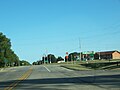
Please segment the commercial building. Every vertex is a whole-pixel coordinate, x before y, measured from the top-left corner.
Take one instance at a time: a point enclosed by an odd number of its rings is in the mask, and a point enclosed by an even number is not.
[[[100,52],[96,52],[94,56],[95,59],[120,59],[120,52],[116,50],[114,51],[108,51]]]
[[[81,59],[84,60],[94,60],[94,56],[95,52],[93,51],[85,51],[81,53]]]

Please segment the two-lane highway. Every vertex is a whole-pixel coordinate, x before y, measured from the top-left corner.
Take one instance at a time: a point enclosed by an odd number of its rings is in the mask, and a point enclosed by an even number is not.
[[[26,80],[21,82],[16,88],[16,90],[24,90],[28,89],[35,90],[109,90],[107,89],[115,90],[119,90],[120,88],[120,71],[105,71],[101,70],[95,71],[75,71],[71,70],[61,67],[58,65],[43,65],[39,66],[33,66],[33,71],[29,78]]]
[[[34,90],[110,90],[120,90],[120,71],[118,70],[111,70],[103,71],[105,70],[87,71],[75,71],[71,70],[61,67],[58,65],[40,65],[38,66],[31,66],[12,68],[8,70],[0,72],[0,89],[3,90],[11,90],[11,89],[7,89],[7,87],[12,87],[12,89],[16,90],[29,90],[27,89]],[[13,86],[9,86],[14,82],[15,82],[17,81],[19,82],[15,83],[14,88]],[[26,75],[27,77],[27,79],[25,81],[24,78]],[[21,79],[20,80],[20,81],[17,80]]]
[[[9,88],[14,86],[15,83],[16,85],[19,78],[20,80],[20,76],[21,77],[29,70],[30,66],[25,67],[27,66],[20,66],[22,67],[18,67],[6,68],[0,71],[0,90],[11,90],[7,88]]]

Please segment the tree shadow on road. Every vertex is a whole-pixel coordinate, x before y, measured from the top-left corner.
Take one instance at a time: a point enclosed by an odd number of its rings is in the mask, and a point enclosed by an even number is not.
[[[91,84],[89,85],[94,85],[98,87],[105,88],[100,86],[104,85],[103,86],[105,85],[106,87],[111,88],[120,88],[120,74],[116,74],[118,75],[109,75],[93,76],[77,77],[61,78],[51,78],[35,79],[28,79],[20,82],[18,86],[17,85],[18,89],[20,87],[22,89],[29,89],[34,88],[31,86],[34,86],[40,90],[41,89],[45,88],[45,86],[51,85],[55,85],[57,87],[66,87],[69,85],[67,84],[82,85],[87,85]],[[11,82],[16,82],[14,79],[13,81],[8,81],[4,82],[0,82],[0,88],[4,88],[9,86],[10,84],[10,82],[13,83]],[[53,88],[51,89],[50,87],[49,90],[53,90]],[[54,90],[58,90],[56,89],[54,88]],[[47,88],[46,90],[48,90]]]

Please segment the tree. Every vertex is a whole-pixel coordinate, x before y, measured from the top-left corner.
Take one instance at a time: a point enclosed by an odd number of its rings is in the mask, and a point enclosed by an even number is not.
[[[2,35],[4,34],[0,32],[0,67],[7,66],[14,66],[14,65],[18,66],[19,64],[19,58],[14,52],[11,48],[11,44],[10,39],[5,36],[6,35]]]
[[[64,60],[60,55],[57,59],[57,63],[59,61],[63,61]]]
[[[74,52],[72,54],[71,52],[68,56],[68,61],[76,61],[80,55],[80,53]]]
[[[37,62],[33,62],[32,65],[37,65]]]
[[[53,63],[57,63],[57,61],[56,57],[52,54],[48,54],[47,56],[43,57],[42,58],[42,62],[45,63],[51,63],[49,62]]]
[[[26,66],[31,65],[28,61],[24,60],[23,60],[21,61],[20,62],[20,66]]]
[[[51,63],[49,62],[53,63],[57,63],[57,59],[56,58],[53,54],[49,54],[48,57],[48,62]]]

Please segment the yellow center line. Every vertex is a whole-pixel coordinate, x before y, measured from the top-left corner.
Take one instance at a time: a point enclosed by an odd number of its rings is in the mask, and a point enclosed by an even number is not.
[[[3,90],[11,90],[17,86],[20,82],[28,78],[31,74],[33,70],[31,67],[30,69],[19,78],[16,80],[18,81],[16,81],[11,84],[6,88]]]

